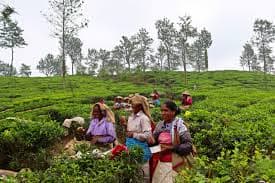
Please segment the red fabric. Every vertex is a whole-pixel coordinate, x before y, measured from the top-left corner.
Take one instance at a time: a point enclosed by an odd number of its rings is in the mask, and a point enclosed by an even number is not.
[[[120,155],[121,152],[124,151],[128,152],[128,150],[126,146],[124,145],[119,144],[117,145],[111,150],[111,155],[112,153],[111,158],[112,159],[116,156]]]
[[[190,97],[186,98],[188,99],[183,98],[182,100],[182,104],[185,105],[192,105],[192,98]]]
[[[166,150],[165,152],[161,152],[160,155],[160,159],[158,159],[162,162],[172,162],[172,151],[170,150]]]
[[[150,123],[151,127],[151,128],[152,134],[154,130],[156,126],[156,124],[155,123],[151,121],[151,125]]]
[[[159,134],[158,140],[159,144],[170,145],[172,145],[172,138],[170,132],[163,132]],[[159,160],[163,162],[171,162],[172,160],[172,154],[171,150],[165,150],[167,151],[160,152],[160,158]]]
[[[159,94],[155,93],[152,95],[152,99],[155,100],[160,98]]]
[[[150,171],[150,182],[152,182],[152,178],[155,170],[157,166],[158,162],[160,158],[160,153],[154,153],[149,161]]]
[[[154,153],[151,158],[149,162],[150,168],[150,179],[152,182],[152,179],[153,175],[158,163],[158,161],[165,162],[172,162],[172,152],[171,150],[167,150],[167,151],[160,152],[158,153]],[[172,138],[170,132],[163,132],[159,135],[158,140],[159,144],[172,145]]]
[[[172,138],[170,134],[170,132],[164,132],[160,133],[160,134],[158,138],[158,140],[159,144],[172,145]]]

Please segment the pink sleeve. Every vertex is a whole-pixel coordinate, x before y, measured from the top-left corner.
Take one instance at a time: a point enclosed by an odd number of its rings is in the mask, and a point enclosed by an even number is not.
[[[187,104],[190,105],[192,105],[192,98],[188,98],[187,100]]]

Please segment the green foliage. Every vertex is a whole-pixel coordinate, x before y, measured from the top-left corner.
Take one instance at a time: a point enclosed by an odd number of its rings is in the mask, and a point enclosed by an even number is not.
[[[97,182],[101,183],[108,182],[120,183],[125,182],[131,182],[135,183],[140,182],[142,175],[141,166],[139,163],[142,159],[142,149],[138,148],[134,148],[128,153],[124,152],[113,160],[111,160],[107,157],[99,159],[91,153],[84,153],[80,158],[76,159],[72,159],[65,156],[59,158],[54,161],[53,165],[44,172],[27,172],[21,173],[17,176],[17,180],[20,182],[47,182]]]
[[[240,151],[237,147],[233,150],[223,150],[221,154],[216,161],[210,161],[206,156],[196,157],[196,166],[192,169],[187,169],[182,171],[177,177],[175,182],[249,182],[253,182],[263,180],[267,182],[273,182],[275,179],[275,170],[274,172],[275,161],[271,160],[267,157],[262,155],[258,150],[255,150],[254,154],[251,158],[245,151]]]
[[[41,168],[45,167],[48,162],[47,156],[48,154],[43,149],[48,147],[60,138],[63,134],[63,129],[57,123],[50,121],[29,121],[16,118],[8,118],[0,121],[0,154],[5,161],[0,163],[9,163],[9,167],[15,169],[19,169],[23,167],[30,167]],[[41,164],[41,167],[38,165]]]

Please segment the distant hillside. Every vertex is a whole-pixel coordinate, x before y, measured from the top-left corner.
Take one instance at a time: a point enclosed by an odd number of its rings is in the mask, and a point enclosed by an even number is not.
[[[114,97],[118,95],[127,96],[131,93],[140,93],[148,96],[154,88],[158,89],[161,93],[163,98],[167,97],[179,98],[182,91],[187,89],[192,93],[194,98],[200,100],[206,97],[215,97],[217,101],[225,98],[237,96],[253,96],[254,100],[262,100],[264,96],[275,97],[275,76],[269,76],[266,84],[263,80],[263,74],[259,73],[236,71],[212,71],[200,73],[194,72],[188,73],[188,83],[186,87],[184,84],[183,72],[150,72],[124,75],[111,79],[100,79],[88,76],[67,76],[65,86],[61,77],[38,77],[34,78],[8,77],[0,77],[0,104],[0,119],[12,116],[35,119],[43,119],[49,117],[58,120],[62,120],[67,117],[78,116],[78,115],[88,117],[89,115],[89,104],[95,102],[101,97],[105,98],[110,105]]]

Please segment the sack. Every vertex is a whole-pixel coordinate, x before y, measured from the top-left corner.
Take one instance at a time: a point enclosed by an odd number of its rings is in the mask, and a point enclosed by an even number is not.
[[[195,147],[192,143],[192,151],[187,155],[181,156],[176,153],[172,153],[172,162],[173,170],[177,171],[178,173],[181,169],[186,168],[192,168],[194,166],[195,162],[194,156],[198,153],[197,152]],[[173,144],[176,145],[178,145],[180,143],[180,139],[179,134],[177,130],[177,127],[174,127],[174,140]]]
[[[173,170],[177,171],[178,172],[184,168],[192,168],[194,165],[195,164],[195,160],[193,154],[191,153],[187,155],[183,156],[181,156],[176,153],[172,153],[172,162]]]
[[[195,158],[194,158],[197,154],[196,148],[192,143],[192,151],[187,155],[181,156],[176,153],[172,153],[172,165],[174,170],[178,172],[184,168],[189,168],[189,169],[193,167],[195,164]]]
[[[148,146],[147,142],[142,142],[134,138],[126,138],[126,145],[128,149],[130,149],[136,146],[138,146],[142,148],[143,150],[143,158],[144,162],[146,162],[151,158],[152,154]]]

